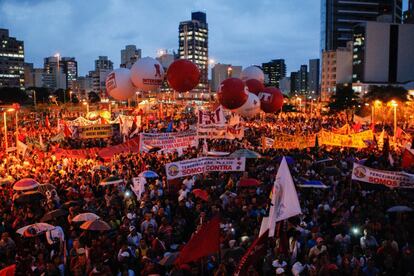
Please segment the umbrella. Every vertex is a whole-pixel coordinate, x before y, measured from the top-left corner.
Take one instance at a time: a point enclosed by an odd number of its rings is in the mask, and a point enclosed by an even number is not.
[[[261,182],[259,180],[252,178],[244,178],[246,179],[241,179],[239,183],[239,187],[255,187],[259,186]]]
[[[47,213],[42,217],[40,221],[43,222],[50,221],[56,218],[67,215],[68,213],[68,211],[64,209],[58,209],[51,211]]]
[[[141,177],[148,178],[158,178],[159,176],[158,174],[153,171],[147,170],[142,172],[138,175]]]
[[[93,221],[87,221],[83,223],[80,227],[80,228],[84,230],[95,231],[107,231],[111,230],[111,228],[109,224],[104,221],[100,220],[95,220]]]
[[[330,188],[326,185],[325,185],[320,181],[313,180],[309,180],[307,181],[303,181],[303,183],[297,186],[304,188],[319,188],[323,189]]]
[[[118,178],[114,176],[109,176],[111,177],[108,177],[101,181],[100,185],[104,186],[111,185],[117,185],[122,183],[125,181],[122,179]]]
[[[286,161],[288,165],[291,165],[295,163],[294,158],[289,156],[285,156]],[[281,162],[283,158],[283,156],[282,156],[278,158],[277,157],[277,162]]]
[[[333,176],[338,175],[342,172],[336,167],[327,167],[323,169],[322,173],[328,176]]]
[[[37,236],[47,231],[55,229],[55,226],[51,225],[47,223],[36,223],[34,224],[28,225],[21,228],[15,232],[25,237],[32,237]]]
[[[196,196],[194,197],[197,197],[205,201],[209,201],[208,200],[209,195],[207,191],[200,189],[195,189],[191,192]]]
[[[400,206],[394,206],[388,209],[387,212],[410,212],[414,211],[414,209],[407,206],[402,206],[402,205]]]
[[[231,154],[230,153],[230,157],[242,157],[254,159],[255,158],[261,158],[261,155],[259,153],[246,149],[241,149],[236,151]]]
[[[166,266],[172,266],[177,258],[178,258],[179,254],[179,252],[175,252],[173,253],[167,252],[163,258],[158,262],[159,265]]]
[[[15,181],[10,177],[3,177],[5,178],[0,178],[0,186],[5,186],[11,184],[11,182]]]
[[[71,221],[78,222],[92,221],[97,220],[101,218],[97,215],[93,213],[83,213],[76,215]]]
[[[148,152],[150,153],[154,153],[162,149],[161,147],[152,147],[151,150],[150,148]]]
[[[13,265],[8,266],[0,270],[0,275],[3,276],[13,276],[15,275],[16,265],[17,264],[13,264]]]
[[[36,180],[29,178],[25,178],[18,181],[14,184],[13,189],[17,191],[21,191],[32,190],[38,187],[39,185],[39,184]]]
[[[207,154],[209,156],[226,156],[230,154],[229,152],[212,151],[211,151],[208,151]]]
[[[19,204],[28,203],[42,200],[43,198],[44,200],[44,195],[41,193],[37,191],[28,191],[30,192],[26,192],[18,196],[14,201],[14,203]]]
[[[62,208],[64,208],[68,209],[68,208],[81,205],[81,201],[69,201],[65,202],[62,206]]]

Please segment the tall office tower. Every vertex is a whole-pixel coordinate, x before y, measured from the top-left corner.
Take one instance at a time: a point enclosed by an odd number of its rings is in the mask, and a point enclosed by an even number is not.
[[[9,36],[9,30],[5,29],[0,29],[0,87],[17,87],[23,90],[25,89],[24,76],[24,42],[17,39]]]
[[[290,79],[290,92],[292,96],[297,96],[300,92],[300,74],[297,72],[291,72]]]
[[[321,51],[335,50],[339,47],[346,47],[347,41],[352,41],[352,29],[354,24],[366,21],[386,21],[392,23],[401,23],[402,15],[402,0],[322,0],[321,5]]]
[[[265,85],[270,86],[280,87],[280,83],[279,83],[282,78],[286,77],[286,67],[285,60],[283,59],[277,59],[273,60],[270,60],[272,61],[266,63],[262,63],[262,67],[263,71],[268,77],[268,81]]]
[[[78,76],[78,65],[76,59],[73,57],[62,57],[61,62],[63,65],[63,71],[65,75],[66,79],[66,88],[73,88],[73,84],[76,80]]]
[[[299,72],[298,70],[299,78],[299,85],[300,93],[302,94],[306,94],[308,91],[308,76],[307,65],[301,65]]]
[[[43,83],[45,87],[52,89],[65,89],[67,88],[66,83],[66,75],[64,69],[64,65],[61,60],[61,58],[57,53],[57,55],[49,57],[44,58],[44,64]]]
[[[308,84],[308,88],[309,92],[313,95],[319,95],[319,91],[320,91],[319,87],[320,71],[320,60],[318,59],[310,59],[309,61],[309,65]]]
[[[208,82],[208,25],[206,19],[206,14],[203,12],[193,12],[191,16],[191,20],[180,22],[179,27],[179,50],[178,54],[180,59],[187,59],[195,63],[199,68],[201,72],[201,77],[198,86],[191,91],[196,93],[196,95],[191,96],[199,97],[198,93],[204,93],[209,91]]]
[[[113,62],[110,60],[109,60],[107,56],[99,56],[97,60],[95,60],[95,70],[100,70],[104,69],[113,70]]]
[[[404,11],[403,16],[403,22],[406,24],[414,24],[414,0],[409,0],[408,5],[408,7],[406,11]]]
[[[222,81],[228,78],[234,77],[235,78],[239,78],[242,70],[242,66],[234,66],[230,64],[222,64],[218,63],[212,68],[211,75],[212,76],[211,83],[211,90],[215,92],[218,91],[219,86]]]
[[[100,93],[102,97],[103,95],[104,97],[103,92],[106,91],[106,87],[105,83],[107,75],[113,70],[113,61],[109,60],[107,56],[99,56],[97,60],[95,60],[95,70],[89,72],[89,77],[92,78],[92,90],[97,93]]]
[[[126,68],[130,69],[135,62],[139,59],[141,58],[141,49],[137,49],[136,45],[126,45],[124,50],[123,48],[121,51],[121,62],[120,67]]]
[[[44,72],[43,68],[34,68],[33,63],[25,63],[24,66],[25,87],[25,88],[36,87],[43,87],[43,72]]]

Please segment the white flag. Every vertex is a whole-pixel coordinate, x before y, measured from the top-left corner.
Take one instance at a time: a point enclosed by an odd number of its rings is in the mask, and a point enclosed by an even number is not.
[[[302,213],[301,210],[298,197],[290,171],[284,156],[278,170],[272,191],[272,195],[271,204],[268,221],[269,237],[273,237],[275,232],[276,222],[284,220]]]
[[[133,185],[131,185],[131,188],[133,192],[134,192],[136,196],[138,201],[141,199],[142,193],[144,193],[145,189],[146,179],[143,177],[135,177],[133,178],[132,179]]]

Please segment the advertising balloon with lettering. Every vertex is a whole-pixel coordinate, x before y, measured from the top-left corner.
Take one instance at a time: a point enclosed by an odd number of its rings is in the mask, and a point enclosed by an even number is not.
[[[169,85],[175,90],[179,92],[183,92],[190,91],[198,85],[201,75],[199,68],[193,62],[184,59],[180,59],[173,62],[169,67],[167,71],[167,80]]]
[[[241,79],[244,81],[246,81],[250,79],[255,79],[261,82],[262,83],[264,83],[264,74],[262,70],[257,66],[248,66],[250,67],[246,67],[241,73]]]
[[[253,117],[258,114],[260,113],[260,106],[261,106],[259,98],[253,93],[248,93],[248,97],[247,101],[239,108],[231,110],[233,112],[240,115],[244,117]]]
[[[117,100],[126,100],[134,96],[136,89],[133,85],[130,78],[131,73],[129,69],[123,68],[119,68],[109,73],[106,79],[106,90],[110,96]]]
[[[243,81],[237,78],[228,78],[223,81],[220,85],[219,90],[217,94],[218,96],[218,100],[222,106],[230,110],[239,108],[247,101],[248,97],[248,93]]]
[[[258,95],[259,92],[263,91],[265,87],[263,83],[255,79],[248,79],[245,83],[247,87],[249,92],[254,93],[256,95]]]
[[[131,80],[135,87],[141,90],[146,92],[153,91],[157,91],[162,84],[164,77],[164,70],[161,64],[157,60],[150,57],[142,58],[135,62],[131,69]]]
[[[277,88],[273,87],[267,87],[261,92],[259,92],[258,96],[261,102],[261,109],[266,113],[273,113],[277,111],[282,110],[281,109],[283,105],[283,95],[281,91]]]

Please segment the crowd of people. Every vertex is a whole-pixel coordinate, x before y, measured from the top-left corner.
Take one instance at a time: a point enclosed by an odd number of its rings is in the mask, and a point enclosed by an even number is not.
[[[93,155],[86,159],[56,158],[51,151],[39,152],[29,148],[23,157],[13,153],[3,156],[0,166],[0,174],[3,178],[0,190],[0,268],[16,265],[16,275],[232,275],[244,254],[258,235],[262,219],[269,212],[269,196],[282,156],[289,156],[289,168],[296,185],[305,179],[323,182],[329,189],[296,188],[303,214],[278,223],[276,236],[268,240],[266,253],[253,265],[243,275],[414,275],[413,218],[410,212],[391,213],[386,211],[392,206],[399,205],[413,207],[413,192],[408,190],[391,190],[382,186],[350,181],[353,163],[366,158],[365,166],[400,171],[401,153],[399,149],[389,149],[394,159],[393,165],[378,148],[358,149],[320,146],[316,148],[298,149],[261,149],[261,136],[271,137],[278,134],[314,133],[322,129],[341,128],[347,121],[341,116],[311,118],[305,115],[284,115],[247,123],[244,140],[207,140],[209,150],[229,152],[246,147],[261,154],[261,158],[247,160],[245,172],[212,172],[167,182],[165,171],[165,163],[197,157],[203,154],[203,146],[184,149],[182,156],[178,152],[160,153],[123,153],[115,156],[108,163]],[[218,214],[220,218],[220,252],[187,264],[174,265],[174,259],[180,250],[203,225]],[[13,182],[27,177],[49,184],[41,199],[20,201],[21,192],[13,190]],[[81,230],[79,222],[73,220],[76,215],[87,212],[96,214],[111,227],[108,231]],[[15,232],[22,227],[43,221],[57,227],[53,230],[39,235],[22,235]],[[144,169],[157,173],[159,177],[146,179],[145,190],[139,198],[132,190],[133,181]],[[41,127],[30,129],[34,137],[41,133],[44,143],[59,131]],[[150,132],[165,131],[168,122],[153,122],[141,130]],[[195,120],[190,114],[182,119],[188,123],[174,122],[174,129],[188,128]],[[239,187],[242,178],[256,178],[260,184],[254,187]],[[124,180],[123,184],[100,186],[109,176]],[[58,209],[64,211],[46,221],[42,219],[47,213]],[[208,192],[208,199],[197,197],[193,192],[195,188]],[[333,174],[327,174],[324,169],[328,164],[339,169]],[[55,146],[65,142],[50,143]]]

